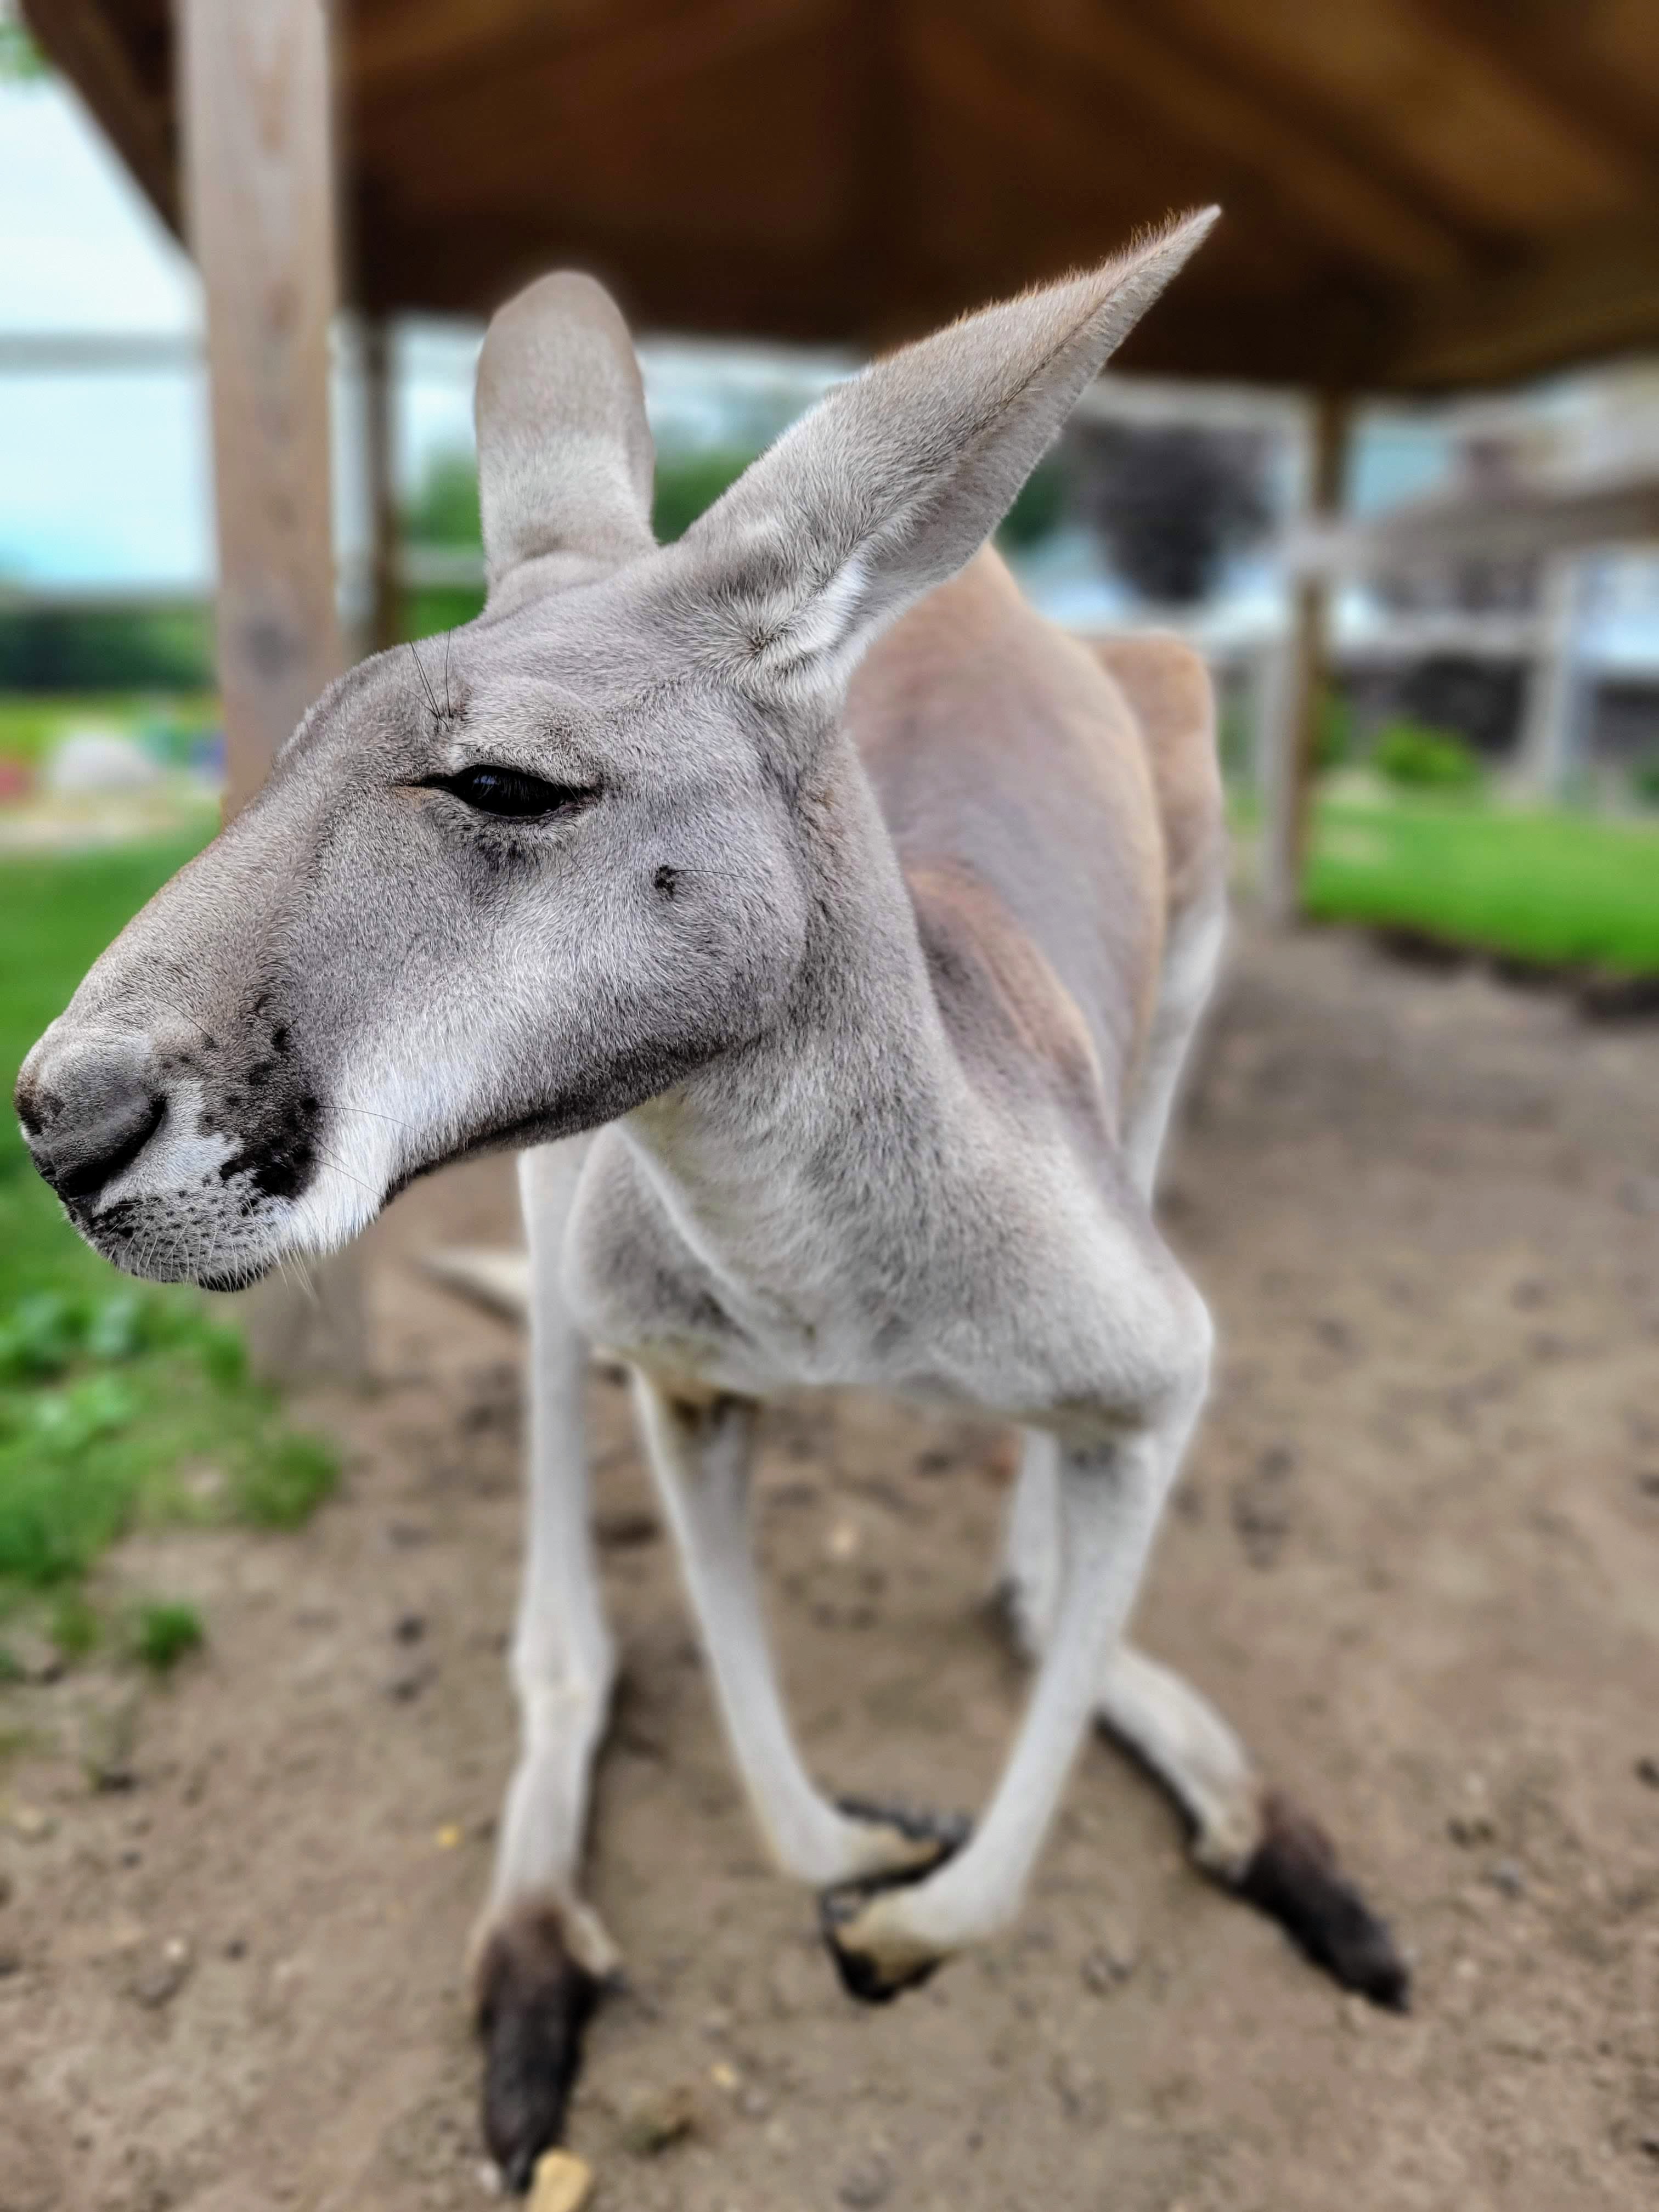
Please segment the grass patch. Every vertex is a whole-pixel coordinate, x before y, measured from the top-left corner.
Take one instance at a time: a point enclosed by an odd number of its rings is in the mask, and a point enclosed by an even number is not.
[[[1472,802],[1405,797],[1389,803],[1326,799],[1317,807],[1305,889],[1308,911],[1316,918],[1409,927],[1441,939],[1547,964],[1585,964],[1635,975],[1659,972],[1659,826],[1558,811],[1507,811]]]
[[[146,1668],[157,1674],[170,1673],[184,1656],[204,1644],[205,1632],[200,1615],[194,1606],[184,1601],[151,1601],[140,1607],[133,1625],[133,1654]]]
[[[328,1444],[287,1428],[276,1395],[249,1381],[242,1341],[193,1290],[132,1285],[80,1243],[31,1165],[12,1115],[0,1114],[0,1614],[55,1592],[47,1630],[65,1656],[74,1657],[78,1583],[105,1548],[137,1518],[248,1519],[270,1527],[295,1526],[333,1485],[337,1466]],[[0,866],[0,1074],[8,1093],[23,1054],[70,997],[87,968],[137,908],[192,852],[190,841],[8,862]]]

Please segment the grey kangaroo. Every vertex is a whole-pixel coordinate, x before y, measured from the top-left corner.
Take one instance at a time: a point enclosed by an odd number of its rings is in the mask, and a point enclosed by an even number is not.
[[[488,605],[439,647],[380,653],[340,678],[304,718],[256,799],[121,933],[27,1060],[15,1103],[35,1162],[88,1241],[133,1274],[228,1288],[349,1238],[417,1174],[490,1147],[519,1150],[532,1304],[527,1565],[512,1664],[523,1735],[473,1959],[489,2148],[515,2189],[561,2131],[585,2018],[619,1955],[579,1885],[589,1783],[614,1673],[590,1540],[580,1386],[590,1346],[625,1361],[737,1767],[777,1866],[817,1891],[823,1936],[849,1991],[883,2001],[1012,1921],[1091,1719],[1129,1746],[1178,1801],[1202,1868],[1271,1913],[1342,1983],[1400,2006],[1407,1972],[1316,1826],[1266,1787],[1240,1741],[1197,1692],[1125,1639],[1150,1544],[1205,1395],[1212,1331],[1204,1305],[1153,1225],[1153,1177],[1182,1060],[1210,988],[1223,933],[1225,855],[1206,676],[1182,643],[1153,635],[1091,649],[1036,615],[986,541],[1087,383],[1209,229],[1209,210],[1088,272],[971,316],[841,386],[780,439],[678,544],[653,540],[653,449],[630,338],[605,293],[571,274],[538,282],[493,319],[476,386]],[[973,1826],[826,1797],[795,1747],[769,1650],[745,1519],[756,1406],[786,1388],[872,1385],[1018,1423],[1025,1438],[1000,1573],[1008,1622],[1036,1671],[1027,1711],[992,1799]]]

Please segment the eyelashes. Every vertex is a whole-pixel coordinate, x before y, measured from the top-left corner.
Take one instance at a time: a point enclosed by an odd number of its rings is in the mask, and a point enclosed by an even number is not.
[[[517,821],[548,820],[575,812],[599,797],[598,788],[552,782],[507,765],[477,764],[453,774],[422,778],[422,787],[444,790],[477,812],[496,818]]]

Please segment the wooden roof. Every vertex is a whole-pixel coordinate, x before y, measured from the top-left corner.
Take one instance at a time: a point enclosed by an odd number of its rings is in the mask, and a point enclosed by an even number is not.
[[[638,325],[694,331],[879,343],[1119,246],[1138,226],[1214,198],[1227,210],[1224,225],[1124,352],[1123,365],[1149,371],[1400,391],[1497,382],[1659,342],[1659,7],[1651,0],[358,0],[337,10],[348,258],[369,308],[484,312],[527,275],[562,262],[589,266],[614,286]],[[170,221],[178,203],[171,19],[167,0],[24,0],[28,21]]]

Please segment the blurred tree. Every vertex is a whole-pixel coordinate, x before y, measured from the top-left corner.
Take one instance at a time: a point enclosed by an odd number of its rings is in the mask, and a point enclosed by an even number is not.
[[[12,82],[44,77],[49,73],[46,61],[27,29],[15,17],[9,8],[0,4],[0,82]]]
[[[657,459],[653,519],[656,536],[665,544],[676,540],[721,495],[753,460],[758,449],[747,445],[662,451]],[[471,455],[449,453],[434,457],[404,515],[404,535],[411,545],[451,550],[482,544],[476,468]],[[1000,532],[1000,543],[1018,548],[1036,542],[1057,526],[1063,514],[1065,474],[1055,462],[1045,461],[1024,487]],[[467,616],[436,609],[440,625]],[[422,599],[450,599],[458,595],[448,592],[417,595]]]
[[[1213,430],[1184,425],[1152,426],[1086,422],[1073,423],[1064,442],[1074,510],[1093,532],[1115,572],[1145,599],[1166,605],[1195,605],[1214,590],[1225,559],[1264,533],[1272,514],[1265,488],[1266,450],[1254,433]]]
[[[207,608],[138,609],[23,608],[0,608],[0,690],[27,692],[86,692],[138,690],[191,690],[211,688],[215,680],[211,618]]]
[[[478,546],[482,544],[476,464],[471,455],[459,452],[436,454],[428,460],[419,486],[403,514],[403,533],[407,542],[416,545],[444,548]]]
[[[730,486],[755,458],[755,451],[745,448],[710,448],[658,454],[653,518],[656,536],[665,544],[678,538]]]
[[[1017,552],[1038,542],[1053,532],[1064,519],[1066,494],[1066,471],[1056,459],[1044,459],[1025,483],[997,532],[997,542],[1005,550]]]

